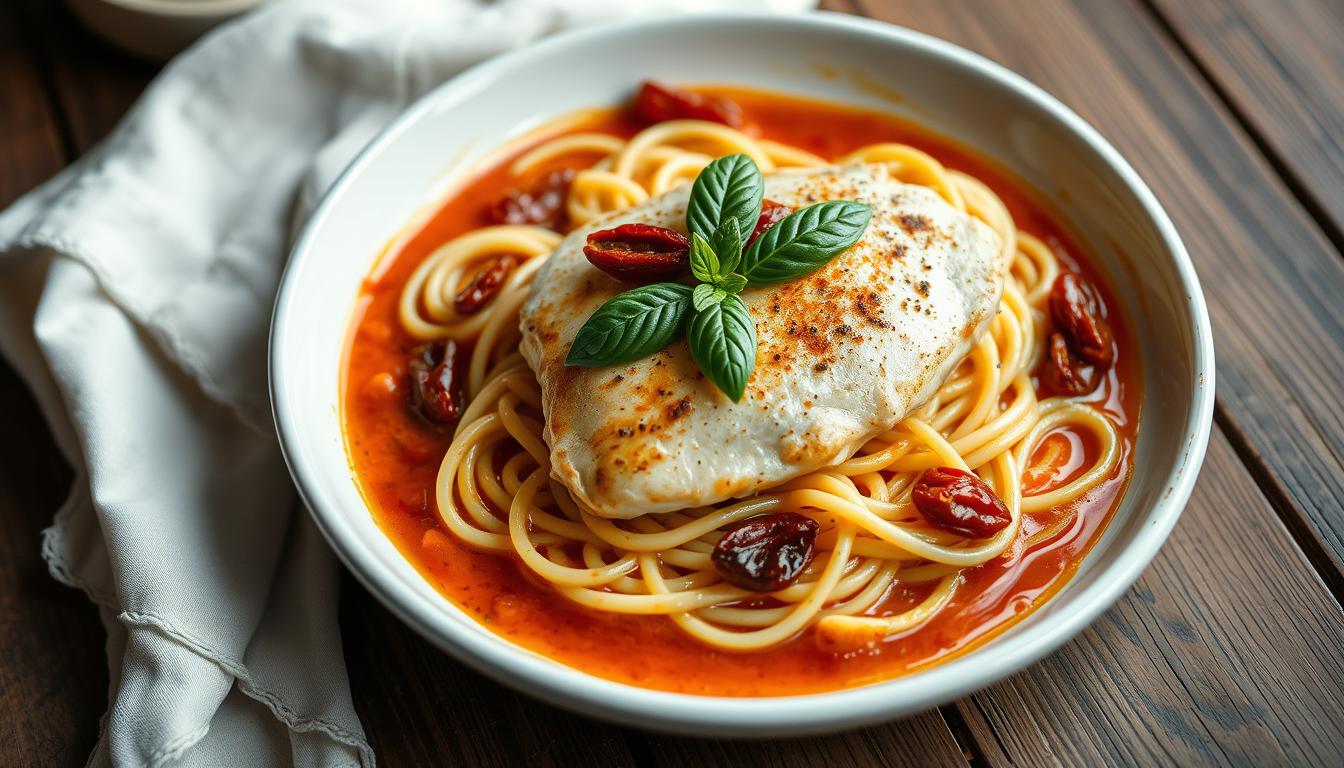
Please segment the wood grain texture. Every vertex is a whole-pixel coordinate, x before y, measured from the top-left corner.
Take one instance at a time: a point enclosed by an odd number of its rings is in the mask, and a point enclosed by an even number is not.
[[[355,706],[381,765],[541,766],[556,765],[634,765],[627,739],[640,739],[637,734],[542,704],[499,685],[457,663],[402,624],[348,575],[343,581],[341,625]]]
[[[0,765],[81,765],[96,740],[98,719],[106,705],[107,674],[102,650],[104,634],[95,609],[81,594],[52,581],[39,554],[42,530],[64,498],[72,476],[53,443],[37,406],[16,374],[0,360],[0,690]],[[57,130],[18,19],[9,6],[0,6],[0,209],[64,165]]]
[[[1190,509],[1156,564],[1125,599],[1084,635],[1045,662],[958,705],[986,761],[992,764],[1320,764],[1341,749],[1338,670],[1344,663],[1340,609],[1254,483],[1238,472],[1239,456],[1220,429]],[[1031,14],[986,16],[976,3],[859,3],[868,12],[948,38],[998,59],[1053,91],[1104,131],[1138,167],[1178,222],[1206,285],[1219,345],[1219,389],[1224,417],[1282,480],[1287,500],[1304,505],[1338,558],[1340,433],[1336,404],[1328,395],[1341,366],[1339,318],[1322,284],[1339,294],[1344,278],[1337,255],[1202,83],[1143,16],[1114,3],[1033,2]]]
[[[1216,430],[1196,493],[1167,545],[1129,593],[1089,629],[1039,665],[957,703],[983,755],[990,765],[1329,765],[1344,751],[1344,684],[1339,671],[1344,668],[1344,613],[1322,584],[1253,483],[1248,480],[1224,435]]]
[[[938,35],[995,59],[1042,85],[1100,129],[1144,177],[1174,220],[1195,262],[1209,306],[1217,351],[1220,418],[1243,459],[1249,461],[1275,505],[1339,594],[1344,594],[1344,401],[1337,396],[1344,377],[1344,260],[1204,81],[1144,10],[1131,3],[1108,0],[1033,0],[1027,12],[987,13],[985,5],[971,0],[859,1],[860,8],[871,15]]]
[[[62,135],[76,155],[82,154],[109,133],[159,70],[159,65],[133,58],[95,37],[74,19],[65,3],[46,0],[11,0],[27,19],[38,64],[54,87],[55,97],[52,109],[61,121]]]
[[[958,745],[937,710],[875,728],[817,738],[769,741],[689,739],[657,735],[648,735],[650,763],[655,766],[772,766],[780,768],[806,768],[810,766],[873,766],[921,768],[937,768],[969,765],[971,756]]]
[[[1322,226],[1326,228],[1338,248],[1344,248],[1344,3],[1333,0],[1148,0],[1178,42],[1228,102]]]
[[[1257,146],[1145,9],[1128,3],[1039,1],[1028,3],[826,0],[835,11],[867,10],[982,51],[1040,82],[1101,127],[1154,186],[1187,238],[1211,300],[1220,354],[1220,424],[1193,504],[1163,554],[1130,594],[1081,637],[1043,663],[955,705],[952,718],[971,749],[964,753],[938,713],[835,737],[764,743],[693,740],[643,734],[573,716],[504,689],[457,664],[420,639],[347,577],[340,616],[357,708],[383,765],[460,764],[738,765],[1179,764],[1327,764],[1338,761],[1343,636],[1340,612],[1266,502],[1265,492],[1320,564],[1333,569],[1341,563],[1343,406],[1336,399],[1341,372],[1339,298],[1343,285],[1337,255]],[[105,698],[100,626],[82,596],[51,583],[37,555],[37,535],[62,497],[68,477],[30,399],[8,370],[0,370],[0,521],[7,534],[0,548],[0,765],[79,764],[92,746]],[[155,71],[117,54],[78,29],[60,3],[19,0],[29,22],[23,47],[4,29],[12,6],[0,9],[0,205],[62,165],[61,148],[83,152],[108,131]],[[34,59],[57,96],[47,104]]]
[[[0,209],[5,207],[64,165],[56,122],[50,110],[42,82],[32,60],[30,48],[24,44],[20,34],[20,18],[13,7],[0,7],[0,138]]]
[[[52,580],[40,555],[41,534],[70,487],[71,473],[55,449],[37,406],[13,370],[0,361],[0,424],[4,424],[4,439],[0,441],[0,561],[0,765],[17,766],[38,764],[81,765],[93,748],[98,733],[98,721],[107,705],[107,672],[103,649],[105,634],[94,606],[81,594]]]
[[[680,738],[613,726],[543,704],[490,681],[449,658],[397,620],[349,576],[343,583],[341,625],[355,706],[381,764],[491,766],[533,765],[670,766],[801,766],[824,765],[939,767],[967,765],[967,757],[937,710],[901,721],[834,736],[763,742]]]

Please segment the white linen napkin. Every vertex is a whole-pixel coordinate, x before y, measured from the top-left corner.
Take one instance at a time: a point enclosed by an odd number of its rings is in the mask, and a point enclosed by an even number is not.
[[[108,139],[84,158],[0,214],[0,347],[34,392],[77,479],[45,537],[42,551],[55,579],[80,588],[98,605],[108,634],[109,707],[91,765],[373,765],[374,758],[351,703],[337,624],[335,561],[296,499],[272,431],[266,385],[266,337],[272,302],[291,236],[328,184],[372,135],[414,98],[470,64],[557,30],[623,16],[730,6],[801,11],[811,0],[620,2],[616,0],[286,0],[216,31],[168,66]]]

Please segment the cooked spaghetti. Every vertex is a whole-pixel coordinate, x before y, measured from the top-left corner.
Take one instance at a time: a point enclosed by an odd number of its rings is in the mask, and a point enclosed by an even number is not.
[[[986,333],[931,399],[846,461],[740,500],[617,522],[586,511],[552,475],[537,380],[519,353],[519,313],[535,273],[562,237],[548,227],[511,225],[480,227],[446,241],[421,262],[402,287],[397,315],[405,332],[419,340],[451,339],[471,349],[465,375],[466,404],[439,467],[431,502],[445,531],[476,550],[518,557],[529,572],[565,600],[603,613],[663,616],[683,632],[712,647],[751,652],[785,643],[809,628],[819,648],[846,652],[918,628],[952,603],[969,570],[999,558],[1018,558],[1071,525],[1074,501],[1116,475],[1125,440],[1107,413],[1082,399],[1038,395],[1031,377],[1047,352],[1048,296],[1062,266],[1047,243],[1017,228],[1008,209],[990,187],[971,175],[947,169],[928,153],[901,143],[876,143],[831,158],[712,122],[676,119],[652,125],[628,138],[597,132],[566,133],[543,141],[511,161],[508,173],[523,179],[543,166],[577,168],[563,202],[571,229],[689,182],[716,156],[743,152],[764,171],[857,162],[886,164],[901,181],[931,188],[950,204],[991,226],[1012,262],[999,309]],[[821,523],[816,556],[793,584],[764,594],[725,582],[710,557],[725,528],[760,515],[784,511],[800,513]],[[1012,522],[990,538],[973,539],[932,526],[910,498],[921,473],[940,465],[977,473],[1007,505]],[[464,314],[454,301],[483,267],[502,256],[518,262],[484,308]],[[894,588],[918,590],[923,598],[895,613],[878,610]],[[1023,529],[1027,517],[1035,521],[1030,536]]]

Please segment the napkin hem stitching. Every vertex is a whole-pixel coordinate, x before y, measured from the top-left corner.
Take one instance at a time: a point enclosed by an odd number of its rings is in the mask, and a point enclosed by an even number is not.
[[[123,610],[118,617],[123,623],[157,630],[218,666],[234,677],[240,691],[264,705],[287,727],[296,732],[321,732],[335,741],[359,752],[369,766],[373,764],[371,747],[358,735],[324,718],[303,716],[282,700],[280,696],[256,683],[245,665],[211,649],[208,645],[194,638],[188,633],[179,629],[166,619],[153,613]]]
[[[180,735],[160,746],[146,757],[146,764],[151,768],[156,768],[178,758],[194,745],[200,742],[210,730],[209,722],[203,726]]]
[[[56,512],[50,525],[42,531],[41,555],[52,578],[58,582],[84,592],[87,598],[96,605],[115,611],[121,610],[112,594],[97,587],[76,575],[75,570],[66,561],[65,528],[73,517],[80,500],[78,483],[88,481],[81,468],[72,484],[66,500]]]

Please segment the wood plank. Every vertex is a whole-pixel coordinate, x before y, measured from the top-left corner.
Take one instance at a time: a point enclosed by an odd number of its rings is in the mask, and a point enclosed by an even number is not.
[[[1137,168],[1171,215],[1191,252],[1208,300],[1217,350],[1220,418],[1242,457],[1256,465],[1257,477],[1336,593],[1344,594],[1344,403],[1337,395],[1344,376],[1344,312],[1339,311],[1339,297],[1344,295],[1344,261],[1199,75],[1146,14],[1134,5],[1103,0],[1039,0],[1024,14],[1015,6],[989,6],[970,0],[858,0],[864,12],[949,39],[999,61],[1041,84],[1101,130]]]
[[[454,661],[405,626],[347,574],[342,586],[341,625],[355,706],[381,765],[453,765],[476,766],[539,765],[634,765],[628,740],[640,735],[534,701],[481,676]]]
[[[1148,0],[1184,49],[1199,63],[1202,73],[1215,83],[1220,93],[1275,161],[1276,167],[1292,182],[1295,192],[1331,236],[1337,247],[1344,248],[1344,41],[1344,4],[1334,0],[1281,0],[1272,4],[1256,0]]]
[[[0,655],[0,765],[82,764],[96,741],[99,717],[106,705],[106,672],[102,649],[103,630],[94,607],[79,593],[52,581],[40,556],[41,533],[67,492],[72,475],[53,444],[38,408],[15,372],[0,360],[0,524]],[[0,137],[0,209],[64,165],[57,130],[29,50],[23,43],[18,20],[10,6],[0,7]]]
[[[19,19],[12,7],[0,8],[0,136],[5,137],[0,143],[0,210],[64,166],[57,127],[29,49],[24,45],[19,34]]]
[[[948,766],[967,765],[967,758],[937,711],[851,733],[825,737],[759,742],[680,738],[620,728],[551,707],[506,689],[456,663],[399,622],[350,577],[343,583],[342,630],[356,707],[380,762],[385,765],[461,764],[474,766],[595,764],[600,765],[765,765]]]
[[[964,752],[952,736],[940,713],[935,710],[903,720],[862,730],[817,738],[758,741],[691,739],[652,734],[648,736],[651,764],[659,766],[770,766],[781,768],[816,766],[876,766],[920,768],[970,765],[971,755]]]
[[[1217,430],[1194,498],[1168,544],[1126,597],[1072,643],[1033,668],[957,703],[990,765],[1184,765],[1203,764],[1286,765],[1331,764],[1344,749],[1344,684],[1339,671],[1344,668],[1344,615],[1241,466],[1225,436]]]
[[[139,60],[112,47],[93,35],[75,19],[65,3],[36,0],[19,0],[16,4],[28,18],[40,62],[47,70],[57,93],[57,111],[64,124],[76,155],[84,153],[112,129],[158,71],[160,65]]]
[[[859,4],[876,15],[947,38],[998,59],[1055,92],[1101,128],[1140,169],[1176,219],[1201,270],[1218,334],[1223,420],[1241,431],[1230,437],[1217,430],[1196,496],[1172,539],[1134,591],[1085,634],[1038,666],[957,704],[984,760],[991,764],[1311,764],[1336,760],[1344,738],[1331,724],[1341,719],[1344,615],[1240,462],[1232,440],[1246,440],[1313,516],[1339,557],[1339,412],[1328,396],[1341,364],[1339,317],[1329,310],[1344,284],[1337,255],[1189,66],[1145,18],[1111,2],[1037,2],[1030,13],[994,12],[974,3],[863,2]]]
[[[105,634],[94,606],[80,593],[52,580],[40,555],[41,535],[69,488],[71,473],[56,450],[37,406],[14,371],[0,360],[0,423],[6,425],[0,443],[0,562],[0,765],[34,765],[46,761],[63,765],[83,764],[97,740],[99,719],[107,705],[107,674],[103,646]]]

